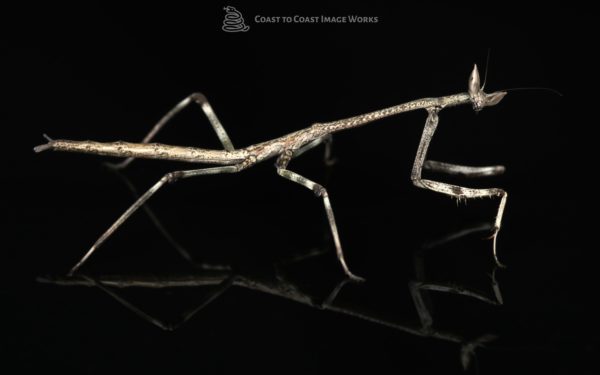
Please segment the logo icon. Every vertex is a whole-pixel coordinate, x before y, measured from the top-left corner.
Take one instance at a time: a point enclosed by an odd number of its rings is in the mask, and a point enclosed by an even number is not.
[[[226,12],[226,14],[223,23],[222,30],[226,32],[246,32],[249,30],[249,26],[245,25],[244,20],[242,14],[234,7],[230,6],[226,6],[223,8]]]

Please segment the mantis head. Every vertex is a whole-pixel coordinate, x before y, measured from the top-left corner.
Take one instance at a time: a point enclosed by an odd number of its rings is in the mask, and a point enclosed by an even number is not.
[[[498,104],[501,100],[506,95],[507,91],[500,91],[488,94],[484,92],[485,81],[482,87],[480,82],[480,78],[478,70],[476,63],[472,72],[469,78],[468,91],[474,110],[478,112],[485,107],[492,106]]]

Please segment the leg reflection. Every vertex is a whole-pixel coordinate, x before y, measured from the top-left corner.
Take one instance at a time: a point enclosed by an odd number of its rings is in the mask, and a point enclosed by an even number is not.
[[[398,284],[398,279],[386,280],[384,285],[373,283],[347,285],[350,279],[341,277],[325,298],[306,291],[305,285],[288,277],[286,266],[294,264],[295,270],[314,282],[315,276],[301,262],[327,253],[327,248],[317,247],[276,261],[273,268],[262,269],[258,272],[236,273],[230,270],[197,270],[193,273],[155,276],[131,275],[109,275],[93,277],[82,275],[73,277],[45,278],[38,278],[38,281],[60,285],[75,285],[97,287],[138,316],[151,324],[164,330],[173,330],[185,323],[231,288],[235,286],[288,299],[311,307],[352,317],[405,332],[412,335],[461,344],[460,361],[466,369],[475,362],[475,350],[494,339],[495,335],[485,334],[471,340],[455,332],[435,328],[431,296],[432,291],[464,295],[494,305],[502,305],[502,296],[495,278],[495,269],[491,276],[492,293],[482,293],[456,283],[435,283],[426,280],[424,257],[429,251],[441,245],[465,236],[490,230],[491,224],[480,224],[429,242],[415,253],[415,279],[409,282],[409,290],[420,321],[415,321],[414,317],[403,318],[403,314],[390,314],[389,311],[374,310],[358,298],[351,302],[339,295],[343,292],[345,297],[350,296],[358,291],[364,296],[365,288],[373,288],[374,294],[380,294],[380,287],[388,288]],[[181,318],[171,323],[159,319],[124,298],[118,288],[171,288],[210,287],[209,293],[201,298],[196,307],[181,314]]]
[[[424,332],[428,334],[434,333],[432,312],[433,308],[432,300],[429,292],[434,291],[464,295],[492,305],[503,305],[503,299],[495,274],[498,267],[495,266],[490,276],[493,298],[486,294],[455,283],[435,283],[426,281],[424,260],[426,253],[440,246],[473,234],[489,232],[494,226],[489,223],[480,223],[448,234],[440,238],[428,241],[414,253],[415,274],[416,280],[409,281],[409,289]],[[471,341],[463,341],[461,349],[461,364],[465,370],[469,368],[472,362],[476,360],[475,349],[482,346],[486,343],[495,340],[497,336],[490,334],[485,334]]]

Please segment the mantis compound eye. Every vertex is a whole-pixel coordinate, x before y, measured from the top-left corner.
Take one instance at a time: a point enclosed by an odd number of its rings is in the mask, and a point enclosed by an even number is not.
[[[478,70],[477,65],[475,64],[471,74],[469,77],[468,88],[469,95],[473,98],[479,94],[482,90],[479,73]]]
[[[478,70],[476,63],[469,78],[468,85],[468,91],[472,104],[474,111],[479,112],[485,105],[485,95],[481,86],[480,82],[480,78]]]
[[[472,104],[474,111],[479,112],[485,107],[492,106],[498,104],[501,100],[506,94],[506,91],[501,91],[488,94],[484,92],[483,88],[480,83],[480,79],[478,70],[475,64],[473,70],[469,78],[468,87],[468,91]]]

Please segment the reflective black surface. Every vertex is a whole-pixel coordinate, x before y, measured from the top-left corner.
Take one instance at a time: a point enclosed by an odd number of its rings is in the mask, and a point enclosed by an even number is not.
[[[97,374],[110,372],[203,373],[263,372],[276,373],[338,373],[351,370],[378,373],[464,373],[463,364],[468,361],[467,373],[597,373],[598,333],[594,305],[595,237],[584,214],[594,202],[586,172],[593,164],[586,131],[595,121],[586,102],[594,63],[578,43],[590,38],[582,9],[552,7],[488,12],[478,8],[452,7],[417,9],[374,3],[358,5],[267,5],[217,4],[113,6],[92,3],[71,8],[48,5],[15,10],[12,22],[6,24],[9,45],[2,59],[6,94],[4,120],[5,163],[3,209],[7,220],[3,256],[3,366],[16,365],[25,372],[54,371]],[[323,167],[321,148],[291,162],[292,169],[327,185],[351,270],[368,279],[364,284],[345,283],[336,260],[321,203],[312,193],[277,176],[271,161],[237,175],[193,179],[170,185],[149,203],[169,232],[194,257],[195,266],[184,260],[141,211],[95,254],[75,278],[66,278],[66,272],[134,198],[121,178],[101,165],[105,158],[72,154],[33,154],[31,147],[43,142],[42,132],[56,138],[137,141],[176,103],[194,90],[205,93],[238,148],[291,132],[316,122],[338,119],[419,98],[464,92],[473,62],[483,68],[488,44],[493,50],[486,89],[546,85],[564,93],[562,98],[541,92],[511,92],[499,105],[476,114],[468,107],[443,110],[430,150],[431,159],[471,165],[504,164],[506,175],[472,181],[429,173],[431,178],[467,186],[504,188],[510,193],[497,250],[507,269],[494,269],[488,228],[498,201],[487,199],[461,203],[444,196],[415,188],[408,179],[426,114],[408,113],[334,136],[335,167]],[[220,146],[201,111],[191,107],[156,138],[163,143],[215,148]],[[341,14],[378,15],[380,22],[374,25],[260,25],[253,22],[254,15]],[[189,168],[187,164],[138,160],[124,173],[140,191],[147,188],[168,171]],[[250,25],[248,33],[228,34],[220,30],[225,5],[236,5]],[[465,235],[448,242],[438,240],[457,232]],[[218,269],[204,269],[197,264],[219,265]]]

